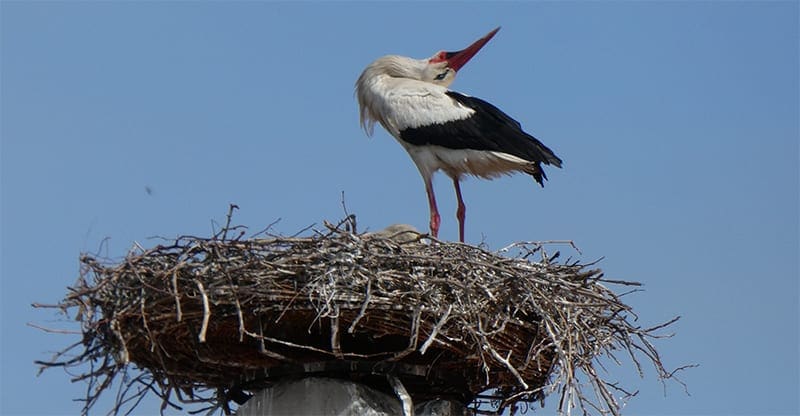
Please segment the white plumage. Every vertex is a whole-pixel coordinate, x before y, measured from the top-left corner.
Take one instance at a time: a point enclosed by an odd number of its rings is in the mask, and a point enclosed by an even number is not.
[[[454,102],[446,93],[448,91],[446,87],[417,79],[400,77],[421,73],[428,64],[428,60],[419,60],[398,56],[386,56],[375,61],[367,67],[357,82],[357,95],[361,110],[361,123],[369,135],[372,135],[375,122],[379,122],[391,134],[397,138],[402,130],[467,118],[473,114],[474,110]],[[413,68],[420,71],[405,75],[409,71],[401,72],[396,70],[402,63],[408,68]]]

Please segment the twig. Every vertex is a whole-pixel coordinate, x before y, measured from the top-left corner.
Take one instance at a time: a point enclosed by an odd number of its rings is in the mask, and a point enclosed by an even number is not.
[[[428,338],[425,342],[420,349],[420,354],[424,355],[428,348],[434,340],[439,331],[446,322],[452,310],[453,306],[454,305],[450,304],[447,310],[433,328]]]
[[[365,315],[370,302],[370,298],[372,282],[372,279],[367,280],[367,284],[365,292],[365,297],[361,307],[358,314],[351,324],[348,329],[348,333],[352,334],[354,331],[357,324],[363,317]]]
[[[357,234],[356,217],[354,214],[350,214],[346,206],[345,199],[345,194],[343,190],[341,193],[341,203],[343,211],[345,215],[345,221],[347,221],[350,226],[345,229],[352,234]]]
[[[387,379],[392,387],[396,395],[400,401],[402,406],[404,416],[414,416],[414,411],[413,402],[411,397],[399,378],[395,376],[391,375],[387,375]]]
[[[172,286],[173,288],[176,307],[176,321],[181,323],[182,317],[182,311],[181,307],[180,296],[178,288],[178,270],[179,269],[175,268],[172,273]]]
[[[234,210],[239,209],[238,205],[234,204],[230,204],[228,212],[226,216],[226,223],[222,230],[222,236],[221,240],[224,241],[226,240],[228,231],[231,230],[231,223],[232,217]]]
[[[342,353],[339,334],[340,324],[340,311],[339,306],[337,303],[334,307],[334,316],[331,320],[331,344],[333,355],[342,360],[344,357]]]
[[[204,343],[206,340],[206,334],[211,315],[208,297],[204,289],[203,283],[196,279],[195,278],[195,282],[200,292],[202,297],[203,309],[203,317],[201,329],[199,334],[198,339],[200,343]]]
[[[27,326],[38,329],[47,333],[60,334],[77,335],[81,335],[81,331],[67,330],[53,329],[44,327],[33,323],[26,323]]]

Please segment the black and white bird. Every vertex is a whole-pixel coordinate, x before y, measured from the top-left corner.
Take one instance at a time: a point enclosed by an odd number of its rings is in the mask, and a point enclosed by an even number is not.
[[[522,130],[520,123],[486,101],[447,89],[453,81],[457,72],[498,32],[499,26],[465,49],[455,52],[442,51],[425,60],[393,55],[381,57],[368,65],[356,82],[356,94],[360,108],[360,122],[368,135],[372,135],[375,122],[380,123],[407,151],[419,170],[424,180],[430,209],[430,232],[437,238],[440,220],[432,183],[432,175],[438,170],[442,170],[452,179],[458,203],[459,239],[464,242],[464,221],[466,209],[461,194],[460,179],[466,174],[488,179],[518,172],[530,174],[542,186],[546,176],[541,164],[561,167],[562,161],[547,147],[534,137]]]

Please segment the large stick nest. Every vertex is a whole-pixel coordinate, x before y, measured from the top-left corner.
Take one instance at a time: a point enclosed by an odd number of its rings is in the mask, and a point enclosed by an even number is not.
[[[641,372],[639,355],[654,364],[660,378],[670,378],[651,342],[655,331],[672,322],[647,329],[635,325],[633,312],[606,284],[629,286],[637,283],[605,280],[600,270],[568,260],[562,263],[547,255],[541,243],[519,243],[495,253],[470,245],[442,242],[409,232],[396,235],[354,233],[349,227],[326,225],[325,230],[306,237],[285,237],[267,234],[247,239],[230,224],[210,238],[184,236],[147,250],[138,246],[119,262],[87,254],[81,257],[82,276],[58,308],[76,310],[84,339],[41,365],[81,368],[74,380],[88,380],[84,414],[121,374],[114,414],[132,410],[149,390],[161,396],[164,408],[190,402],[230,412],[230,402],[282,379],[312,374],[348,378],[391,391],[386,376],[399,378],[414,400],[444,397],[475,405],[479,412],[498,411],[517,403],[539,401],[552,392],[559,392],[559,407],[564,413],[575,407],[590,412],[617,414],[622,405],[615,397],[629,393],[598,375],[597,359],[621,349]],[[74,358],[65,359],[70,349],[80,351]]]

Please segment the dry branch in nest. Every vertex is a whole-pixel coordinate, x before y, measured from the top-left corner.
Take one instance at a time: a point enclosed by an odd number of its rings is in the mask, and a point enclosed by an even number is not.
[[[163,409],[191,402],[205,410],[230,412],[234,401],[285,378],[313,374],[352,379],[390,390],[387,376],[401,380],[414,401],[442,397],[474,404],[478,412],[498,412],[519,402],[537,402],[556,392],[563,414],[579,408],[583,413],[618,414],[627,391],[598,374],[598,359],[623,351],[641,373],[640,361],[651,362],[661,379],[671,378],[650,340],[668,323],[650,329],[636,326],[634,313],[606,284],[634,286],[638,283],[604,280],[601,271],[575,262],[558,262],[544,254],[542,243],[518,243],[496,253],[465,244],[441,242],[418,234],[359,234],[349,230],[352,218],[306,237],[265,236],[245,239],[240,227],[233,227],[229,224],[211,238],[181,237],[150,249],[136,248],[119,262],[84,254],[81,278],[57,308],[76,311],[84,338],[41,366],[73,368],[74,380],[88,381],[84,413],[88,412],[101,394],[116,384],[119,390],[112,414],[130,412],[149,391],[161,396]]]

